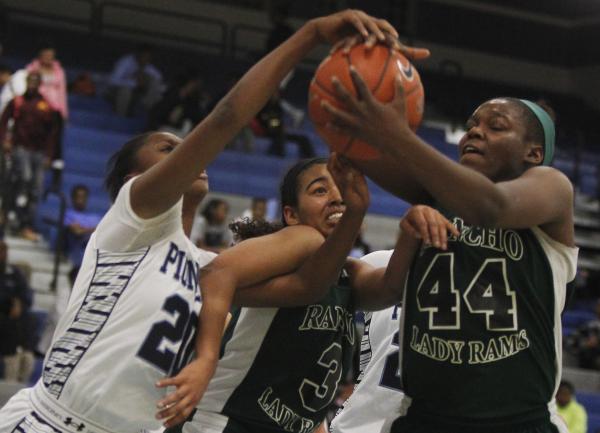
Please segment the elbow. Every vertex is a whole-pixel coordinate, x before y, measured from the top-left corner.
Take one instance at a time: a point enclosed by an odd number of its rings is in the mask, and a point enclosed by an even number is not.
[[[233,98],[231,94],[228,94],[219,102],[213,110],[210,116],[217,127],[225,129],[228,128],[235,128],[239,120],[239,116],[236,110]]]

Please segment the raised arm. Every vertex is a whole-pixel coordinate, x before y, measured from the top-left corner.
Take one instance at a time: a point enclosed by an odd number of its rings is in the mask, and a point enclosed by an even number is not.
[[[401,230],[387,268],[376,268],[360,260],[350,259],[346,268],[349,272],[352,286],[354,290],[356,306],[359,309],[370,311],[382,309],[401,302],[406,278],[414,258],[422,243],[443,250],[447,249],[448,232],[456,236],[460,235],[455,226],[436,210],[425,205],[418,205],[410,208],[401,221],[400,226]]]
[[[346,113],[328,104],[326,108],[335,118],[335,126],[353,135],[358,136],[375,145],[383,152],[382,163],[390,172],[395,171],[411,179],[412,184],[417,184],[417,190],[434,199],[442,206],[464,218],[470,224],[488,227],[525,228],[540,225],[549,227],[549,234],[563,243],[572,244],[572,235],[556,233],[552,226],[565,227],[572,221],[572,186],[566,177],[557,170],[546,167],[532,167],[517,179],[495,183],[481,173],[452,161],[424,142],[409,129],[405,114],[405,104],[401,82],[397,80],[396,95],[391,104],[383,104],[376,101],[356,71],[351,72],[359,96],[355,98],[338,83],[335,88],[348,109]],[[388,190],[409,199],[403,192],[404,186],[393,184],[397,178],[383,179],[378,160],[370,165],[360,165],[361,169]],[[552,200],[540,191],[552,191]]]
[[[360,11],[348,10],[329,16],[310,20],[286,41],[252,67],[204,120],[190,132],[179,146],[164,160],[154,166],[136,179],[131,191],[131,204],[134,211],[142,218],[149,218],[162,213],[174,205],[197,177],[237,133],[243,126],[247,125],[273,94],[286,74],[319,43],[334,43],[346,36],[357,31],[365,36],[372,32],[384,40],[383,30],[396,33],[387,21],[373,18]]]

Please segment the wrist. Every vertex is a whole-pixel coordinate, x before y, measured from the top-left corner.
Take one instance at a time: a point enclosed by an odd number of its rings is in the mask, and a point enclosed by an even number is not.
[[[400,233],[398,240],[398,243],[410,248],[416,248],[420,247],[422,240],[415,237],[401,230]]]
[[[362,224],[362,220],[366,214],[368,208],[364,207],[356,207],[358,208],[350,207],[346,207],[346,209],[342,217],[343,219],[347,220],[356,221],[360,221]]]
[[[413,131],[406,125],[402,124],[395,128],[387,134],[382,134],[381,145],[382,154],[383,153],[393,157],[404,157],[403,152],[408,144],[410,142],[414,139],[415,135]]]
[[[318,18],[313,18],[305,23],[300,29],[304,31],[309,35],[311,40],[315,45],[321,43],[321,39],[319,30],[318,25]]]
[[[198,357],[194,361],[199,365],[204,365],[208,364],[210,365],[217,362],[219,358],[219,354],[218,352],[214,352],[210,350],[203,350],[201,354],[196,356]]]

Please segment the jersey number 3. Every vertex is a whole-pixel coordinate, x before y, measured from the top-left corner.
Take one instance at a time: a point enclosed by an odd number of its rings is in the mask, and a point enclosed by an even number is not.
[[[341,363],[342,357],[342,346],[338,343],[332,343],[321,355],[317,363],[319,366],[324,367],[325,375],[320,383],[311,380],[307,378],[304,379],[299,389],[300,398],[304,407],[312,412],[316,412],[328,406],[334,398],[342,373],[342,367]]]

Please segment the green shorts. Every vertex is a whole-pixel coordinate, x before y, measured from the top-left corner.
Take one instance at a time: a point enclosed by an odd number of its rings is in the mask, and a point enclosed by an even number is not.
[[[392,425],[390,433],[561,433],[561,429],[549,419],[547,419],[513,425],[488,425],[480,427],[471,426],[449,426],[438,424],[434,424],[423,419],[417,419],[413,417],[407,416],[397,418]]]

